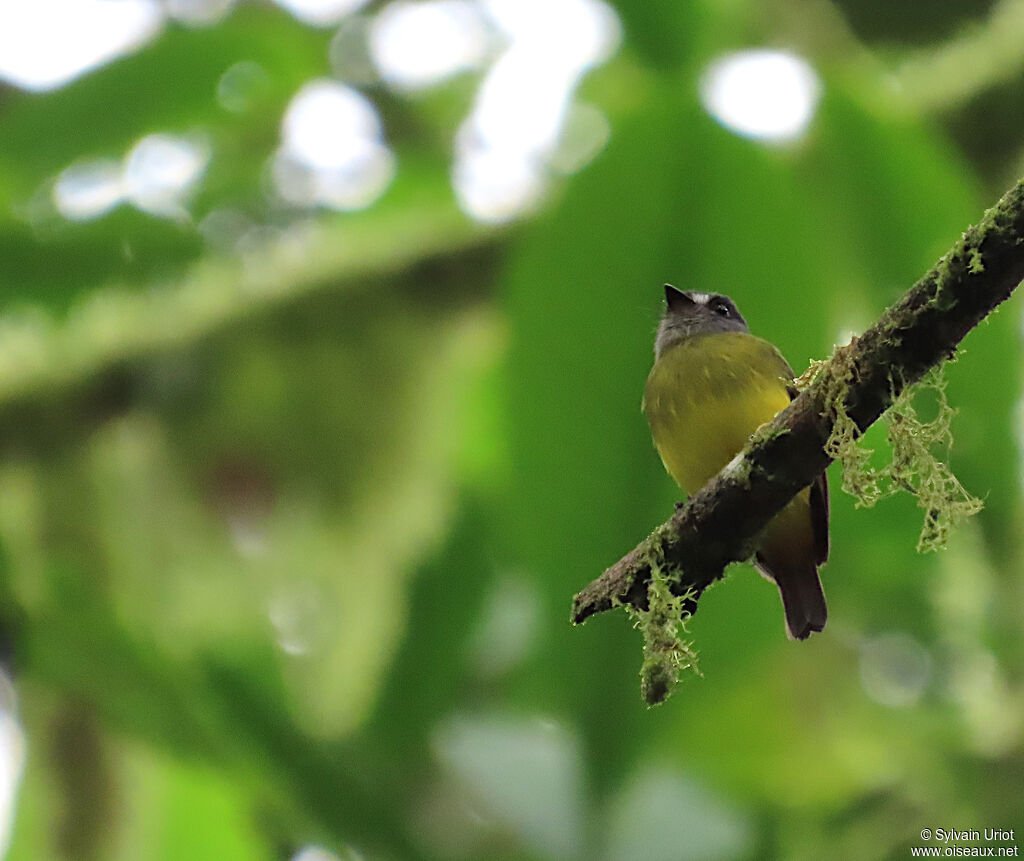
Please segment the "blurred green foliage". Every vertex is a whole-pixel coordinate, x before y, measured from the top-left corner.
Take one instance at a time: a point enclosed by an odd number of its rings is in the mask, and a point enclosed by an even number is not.
[[[964,38],[979,51],[1016,3],[899,4],[806,2],[657,4],[620,0],[622,51],[584,82],[583,95],[609,116],[611,141],[590,167],[554,186],[541,212],[512,229],[482,228],[457,211],[448,182],[450,140],[473,95],[465,77],[417,99],[370,87],[400,161],[396,180],[382,200],[360,214],[299,213],[267,203],[265,173],[286,102],[309,77],[328,75],[329,31],[306,27],[272,5],[243,4],[213,27],[171,27],[148,47],[46,95],[0,91],[0,440],[0,628],[27,747],[8,859],[274,859],[320,845],[342,859],[523,859],[904,858],[926,828],[1024,828],[1024,533],[1021,508],[1020,313],[1014,301],[970,335],[948,376],[954,423],[953,469],[987,507],[939,554],[914,553],[920,515],[906,498],[864,512],[834,491],[832,556],[823,576],[831,607],[827,632],[803,644],[786,642],[776,593],[744,566],[706,594],[689,628],[704,677],[688,677],[667,706],[648,712],[639,696],[640,641],[623,612],[571,628],[570,597],[669,513],[678,494],[655,456],[639,407],[663,281],[731,293],[756,332],[776,342],[798,371],[865,326],[937,258],[1024,165],[1024,117],[1019,64],[988,69],[952,103],[927,97]],[[80,158],[121,157],[141,134],[202,131],[214,154],[187,222],[159,219],[125,207],[92,222],[66,222],[45,206],[56,173]],[[786,148],[736,138],[702,111],[696,83],[709,59],[745,45],[794,46],[823,76],[824,96],[806,139]],[[258,249],[231,255],[206,245],[195,224],[216,207],[233,207],[266,229]],[[219,75],[236,61],[258,61],[267,83],[244,113],[226,113],[214,99]],[[963,131],[980,103],[1000,112],[998,145]]]

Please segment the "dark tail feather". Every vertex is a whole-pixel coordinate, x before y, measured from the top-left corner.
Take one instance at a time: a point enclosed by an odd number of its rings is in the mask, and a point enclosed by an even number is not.
[[[784,606],[787,633],[790,639],[804,640],[813,632],[823,631],[827,618],[827,611],[825,599],[816,569],[811,568],[776,580]]]
[[[804,640],[813,632],[823,631],[827,618],[827,611],[825,598],[815,566],[802,566],[795,570],[786,571],[768,569],[760,555],[757,560],[757,567],[764,576],[776,583],[780,593],[784,610],[787,633],[790,639]]]

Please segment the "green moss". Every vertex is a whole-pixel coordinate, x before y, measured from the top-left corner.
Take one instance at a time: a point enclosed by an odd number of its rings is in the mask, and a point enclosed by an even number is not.
[[[984,261],[979,249],[977,248],[971,248],[969,252],[969,256],[968,271],[972,274],[979,274],[985,271]]]
[[[791,429],[786,427],[773,427],[770,423],[766,423],[759,428],[752,436],[752,442],[758,444],[763,442],[765,443],[791,433]]]
[[[935,294],[930,301],[939,311],[948,311],[956,307],[958,300],[957,292],[954,286],[957,280],[950,271],[950,254],[946,253],[938,262],[930,274],[933,278],[936,290]],[[973,259],[968,263],[969,267],[974,265]]]
[[[944,548],[953,527],[982,508],[982,502],[965,490],[946,462],[935,455],[933,448],[944,449],[947,457],[952,444],[951,422],[956,412],[947,402],[942,366],[933,369],[916,384],[905,388],[883,418],[888,428],[887,435],[891,450],[890,462],[877,470],[870,465],[872,452],[856,442],[856,426],[845,411],[844,396],[852,371],[852,365],[845,375],[837,375],[827,394],[826,402],[835,413],[836,419],[833,431],[826,444],[826,453],[843,465],[842,489],[856,498],[859,507],[871,507],[881,499],[903,490],[915,496],[926,514],[917,545],[919,553]],[[923,421],[913,405],[915,397],[925,391],[932,391],[937,404],[936,416],[930,421]]]
[[[742,458],[736,465],[733,475],[733,477],[738,484],[745,488],[749,488],[750,484],[750,479],[755,467],[748,458]]]
[[[643,634],[643,663],[640,671],[642,696],[650,707],[666,701],[678,681],[681,672],[688,669],[698,674],[697,656],[691,643],[683,640],[680,635],[680,627],[685,631],[684,604],[693,595],[689,591],[680,596],[674,595],[659,560],[650,560],[651,577],[648,586],[648,609],[644,611],[629,609],[635,620],[634,626]]]

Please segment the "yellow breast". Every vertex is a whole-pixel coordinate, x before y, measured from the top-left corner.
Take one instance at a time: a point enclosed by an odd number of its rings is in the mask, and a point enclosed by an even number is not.
[[[757,428],[771,419],[791,401],[786,388],[793,373],[775,347],[762,339],[745,333],[720,333],[693,337],[664,351],[653,368],[646,383],[643,405],[658,452],[668,471],[686,493],[691,496],[740,451]]]

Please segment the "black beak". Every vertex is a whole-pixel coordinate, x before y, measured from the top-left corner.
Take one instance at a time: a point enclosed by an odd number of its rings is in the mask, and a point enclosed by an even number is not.
[[[666,302],[670,310],[681,312],[696,305],[689,295],[670,284],[664,284]]]

